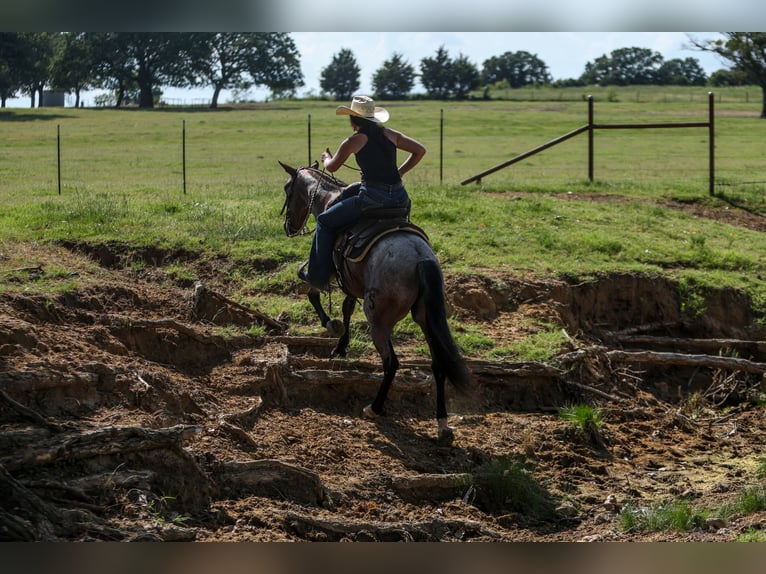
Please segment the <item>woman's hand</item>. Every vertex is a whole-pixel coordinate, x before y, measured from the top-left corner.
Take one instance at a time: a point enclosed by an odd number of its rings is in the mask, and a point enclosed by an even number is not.
[[[331,152],[329,148],[325,148],[327,149],[321,154],[320,158],[323,163],[330,159],[333,157]]]

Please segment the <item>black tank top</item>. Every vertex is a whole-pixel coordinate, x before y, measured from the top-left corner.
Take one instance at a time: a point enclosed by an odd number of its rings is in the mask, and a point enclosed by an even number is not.
[[[367,133],[367,142],[364,147],[355,154],[356,160],[362,172],[362,180],[367,181],[373,181],[388,184],[395,184],[401,181],[396,161],[396,147],[381,131],[380,135]]]

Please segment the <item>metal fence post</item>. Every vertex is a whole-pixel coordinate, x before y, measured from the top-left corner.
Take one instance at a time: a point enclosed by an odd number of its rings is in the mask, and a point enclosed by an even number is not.
[[[594,123],[594,99],[592,95],[589,95],[587,99],[588,103],[588,177],[590,182],[593,182],[594,176],[594,131],[593,127]]]
[[[714,93],[710,91],[708,95],[709,107],[709,119],[708,123],[709,135],[709,195],[714,196],[715,176],[715,162],[714,155],[715,157],[714,128]]]

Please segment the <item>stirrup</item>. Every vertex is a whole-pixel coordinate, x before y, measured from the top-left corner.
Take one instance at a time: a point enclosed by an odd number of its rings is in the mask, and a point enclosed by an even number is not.
[[[308,277],[307,268],[309,261],[307,258],[299,267],[297,273],[299,279],[305,282],[308,282]]]

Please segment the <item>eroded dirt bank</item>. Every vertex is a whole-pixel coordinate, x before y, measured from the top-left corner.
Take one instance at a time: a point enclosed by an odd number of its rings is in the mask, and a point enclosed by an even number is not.
[[[191,282],[174,280],[163,271],[167,253],[142,254],[147,265],[139,276],[125,265],[126,256],[107,246],[68,245],[60,248],[99,261],[102,277],[96,286],[59,296],[0,296],[0,540],[195,540],[199,541],[470,540],[730,540],[749,528],[762,528],[766,515],[757,514],[702,524],[688,532],[647,533],[622,527],[620,509],[674,499],[719,506],[753,483],[764,437],[763,409],[754,403],[763,378],[764,334],[741,294],[723,291],[709,294],[701,316],[685,314],[676,286],[663,279],[614,275],[578,285],[491,274],[446,279],[451,309],[467,321],[483,323],[500,347],[520,339],[542,322],[558,325],[571,337],[556,359],[545,364],[469,361],[483,393],[470,401],[450,395],[450,421],[457,433],[451,447],[435,443],[434,396],[426,358],[398,345],[402,366],[389,398],[386,416],[372,421],[359,416],[374,395],[381,375],[377,355],[331,360],[332,340],[322,336],[296,337],[275,318],[264,336],[222,334],[212,322],[259,322],[265,317],[209,292],[204,309]],[[577,430],[557,416],[559,406],[587,402],[603,409],[604,425],[596,434]],[[234,262],[218,261],[214,272],[206,262],[198,262],[201,279]],[[35,281],[35,269],[18,281]]]

